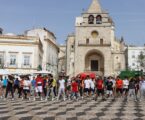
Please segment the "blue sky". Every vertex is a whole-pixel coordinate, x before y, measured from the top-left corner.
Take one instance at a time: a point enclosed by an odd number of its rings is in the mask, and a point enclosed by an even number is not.
[[[57,38],[58,43],[64,43],[68,34],[74,32],[74,27],[75,19],[76,17],[81,15],[83,9],[85,9],[86,10],[89,6],[92,0],[0,0],[0,27],[4,29],[4,33],[8,33],[23,34],[25,30],[41,27],[45,27],[51,31],[54,32]],[[143,45],[145,42],[145,0],[100,0],[103,9],[107,10],[113,19],[115,23],[116,29],[116,36],[119,38],[124,37],[126,44]]]

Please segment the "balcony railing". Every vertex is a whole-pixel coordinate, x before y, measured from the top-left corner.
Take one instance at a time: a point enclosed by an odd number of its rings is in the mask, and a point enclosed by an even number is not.
[[[17,68],[18,66],[18,64],[17,63],[13,64],[9,63],[8,62],[7,67],[12,68]]]
[[[32,68],[32,65],[28,64],[22,64],[21,67],[24,68]]]

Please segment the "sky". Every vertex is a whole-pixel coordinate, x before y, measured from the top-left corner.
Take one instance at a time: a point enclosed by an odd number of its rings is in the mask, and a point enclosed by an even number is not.
[[[42,28],[44,27],[53,32],[55,35],[59,44],[64,44],[68,34],[75,32],[75,19],[77,16],[81,16],[81,14],[83,10],[87,10],[92,0],[0,0],[0,27],[4,29],[4,33],[24,34],[24,31],[35,28]],[[117,38],[121,38],[123,36],[126,43],[130,45],[134,45],[141,46],[145,43],[145,0],[100,0],[100,3],[103,9],[108,11],[110,15],[115,23],[115,34]]]

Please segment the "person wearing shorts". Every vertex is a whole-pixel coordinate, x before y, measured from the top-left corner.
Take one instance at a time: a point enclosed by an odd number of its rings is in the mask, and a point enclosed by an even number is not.
[[[72,81],[71,85],[72,97],[76,99],[77,101],[78,99],[78,84],[75,79],[75,77]]]
[[[30,92],[31,82],[28,77],[24,77],[23,88],[23,94],[22,101],[25,97],[26,100],[28,96],[29,100],[30,100]]]
[[[89,96],[90,94],[91,84],[91,80],[89,76],[87,76],[87,77],[84,81],[84,96]]]
[[[69,100],[71,96],[71,79],[68,78],[66,84],[66,95]],[[72,79],[73,79],[73,78],[72,77]]]
[[[120,97],[121,96],[122,98],[123,88],[123,81],[121,80],[119,76],[117,76],[116,81],[116,97]]]
[[[36,79],[36,86],[35,90],[38,95],[39,92],[40,97],[41,102],[43,100],[42,96],[43,88],[43,77],[42,79],[41,74],[39,74]],[[35,98],[34,99],[35,101]]]
[[[129,82],[128,77],[125,77],[124,81],[123,79],[123,95],[125,99],[126,101],[127,99],[127,98],[129,90]]]
[[[107,97],[110,97],[111,96],[112,98],[113,94],[113,83],[111,77],[109,77],[106,83],[107,95]]]
[[[102,97],[103,102],[105,100],[104,95],[104,82],[102,78],[100,76],[96,81],[96,88],[97,88],[96,92],[96,96],[95,101],[97,100],[98,96],[100,96],[101,93]]]

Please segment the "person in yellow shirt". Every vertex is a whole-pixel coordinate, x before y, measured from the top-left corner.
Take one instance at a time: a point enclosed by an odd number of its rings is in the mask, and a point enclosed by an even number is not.
[[[57,83],[56,79],[53,78],[52,87],[53,85],[53,91],[55,98],[57,96],[56,91]]]

